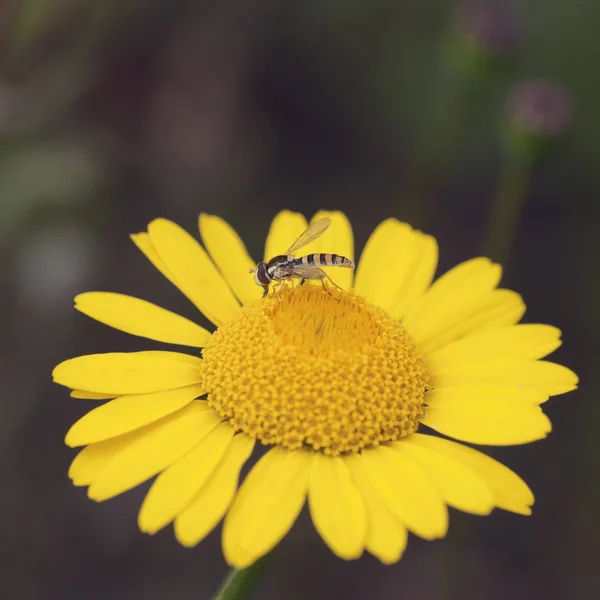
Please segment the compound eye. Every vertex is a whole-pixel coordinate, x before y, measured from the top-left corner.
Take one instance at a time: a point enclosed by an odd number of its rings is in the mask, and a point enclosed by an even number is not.
[[[257,266],[256,275],[256,281],[259,285],[268,286],[270,283],[271,279],[268,274],[266,265],[263,261]]]

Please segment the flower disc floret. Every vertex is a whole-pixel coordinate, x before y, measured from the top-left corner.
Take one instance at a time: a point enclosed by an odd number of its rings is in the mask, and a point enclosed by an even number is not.
[[[415,345],[400,323],[391,319],[385,311],[368,303],[361,297],[337,289],[329,293],[318,287],[308,285],[296,288],[285,288],[278,293],[246,306],[237,316],[219,328],[203,351],[204,383],[210,405],[238,431],[243,431],[266,445],[279,445],[291,450],[307,446],[331,456],[349,453],[399,439],[415,432],[423,412],[424,394],[428,387],[429,377],[424,363]]]

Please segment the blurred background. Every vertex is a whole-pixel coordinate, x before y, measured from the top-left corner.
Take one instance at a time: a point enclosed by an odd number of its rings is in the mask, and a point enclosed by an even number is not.
[[[61,360],[81,353],[144,349],[148,344],[93,322],[72,310],[72,296],[86,290],[107,290],[136,295],[197,320],[191,305],[146,261],[127,237],[162,215],[195,232],[197,215],[204,210],[224,217],[240,232],[254,256],[259,258],[271,217],[284,207],[310,215],[319,208],[346,210],[355,227],[357,250],[380,220],[394,215],[438,237],[441,271],[484,251],[505,265],[503,285],[521,292],[528,305],[527,321],[551,323],[563,329],[564,345],[554,357],[581,375],[580,390],[545,405],[555,428],[548,440],[521,447],[490,449],[490,453],[524,476],[538,499],[531,518],[496,511],[485,519],[452,511],[448,538],[433,543],[411,538],[403,560],[389,568],[366,556],[357,563],[342,562],[325,549],[305,513],[275,553],[253,598],[296,598],[469,599],[591,598],[600,596],[600,516],[598,368],[600,328],[598,260],[600,253],[600,78],[600,2],[539,0],[461,3],[438,0],[327,0],[323,2],[160,0],[7,0],[0,4],[0,380],[0,578],[5,596],[16,599],[200,599],[210,597],[226,572],[217,531],[194,550],[181,549],[169,528],[152,538],[138,532],[135,518],[147,485],[100,505],[68,482],[67,468],[76,452],[62,445],[66,429],[91,406],[51,384],[51,368]]]

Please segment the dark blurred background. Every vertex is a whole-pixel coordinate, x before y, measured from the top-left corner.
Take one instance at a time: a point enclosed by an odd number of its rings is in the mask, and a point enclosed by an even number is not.
[[[108,290],[137,295],[197,320],[186,300],[144,259],[127,237],[157,216],[169,217],[195,233],[197,214],[206,211],[226,217],[258,258],[271,217],[283,207],[311,214],[319,208],[343,209],[353,221],[358,249],[378,222],[393,215],[437,236],[441,247],[440,271],[486,250],[506,265],[503,285],[520,291],[528,304],[527,321],[553,323],[563,330],[565,344],[555,357],[581,375],[580,390],[545,405],[555,427],[548,440],[525,446],[489,450],[525,478],[537,496],[533,516],[527,518],[497,511],[485,519],[452,511],[448,538],[432,543],[411,538],[403,560],[389,568],[366,556],[355,564],[336,559],[322,544],[305,513],[277,550],[254,597],[285,599],[365,598],[446,600],[478,598],[525,600],[599,597],[600,518],[598,369],[599,307],[600,79],[600,4],[595,0],[455,3],[438,0],[215,1],[189,0],[8,0],[0,4],[0,372],[0,579],[4,596],[20,600],[58,598],[62,600],[207,599],[226,572],[216,531],[193,551],[179,547],[169,529],[151,538],[138,532],[136,514],[147,485],[100,505],[69,483],[66,470],[75,452],[62,445],[66,429],[91,406],[51,384],[51,369],[58,361],[82,353],[157,347],[90,321],[72,309],[72,296],[85,290]]]

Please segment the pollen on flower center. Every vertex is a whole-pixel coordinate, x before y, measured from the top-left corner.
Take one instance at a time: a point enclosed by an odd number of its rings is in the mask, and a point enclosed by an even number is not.
[[[391,319],[386,312],[351,293],[333,290],[334,297],[318,287],[308,285],[297,288],[285,288],[279,293],[244,307],[236,317],[219,328],[203,352],[208,403],[237,430],[243,431],[265,444],[294,449],[307,445],[328,455],[357,452],[363,448],[398,439],[416,432],[429,379],[424,363],[411,339],[400,323]]]

